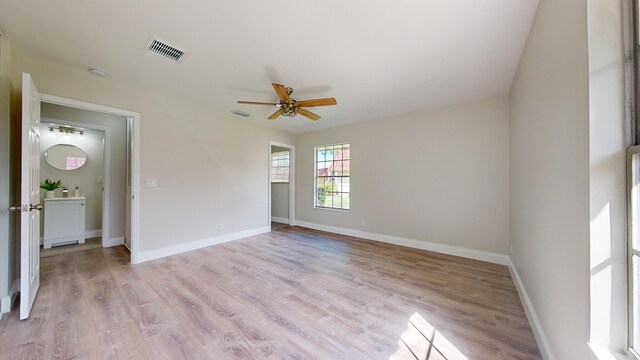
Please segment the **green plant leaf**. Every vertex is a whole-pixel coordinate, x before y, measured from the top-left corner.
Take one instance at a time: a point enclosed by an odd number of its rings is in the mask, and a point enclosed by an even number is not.
[[[62,186],[62,180],[52,181],[50,179],[46,179],[45,181],[40,184],[40,188],[44,189],[48,191],[52,191]]]

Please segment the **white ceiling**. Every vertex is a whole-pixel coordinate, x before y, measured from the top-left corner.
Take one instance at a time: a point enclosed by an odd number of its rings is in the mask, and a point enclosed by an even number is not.
[[[118,0],[100,1],[2,0],[0,7],[0,28],[25,49],[50,60],[81,68],[96,67],[108,73],[110,79],[156,89],[161,93],[211,104],[221,111],[241,110],[252,114],[249,118],[237,117],[238,121],[251,121],[293,132],[302,132],[384,117],[508,92],[539,0],[349,0],[270,0],[207,1],[189,0]],[[338,106],[311,109],[323,117],[315,123],[301,116],[267,121],[274,108],[235,104],[236,100],[275,101],[277,97],[271,87],[270,82],[278,82],[294,88],[294,99],[337,97]],[[188,51],[187,57],[179,64],[144,50],[152,35]]]

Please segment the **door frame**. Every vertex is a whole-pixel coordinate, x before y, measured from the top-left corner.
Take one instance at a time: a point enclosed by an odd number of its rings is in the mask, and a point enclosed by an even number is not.
[[[271,229],[271,185],[272,163],[272,147],[275,146],[289,149],[290,153],[289,160],[289,173],[290,177],[289,182],[289,225],[291,226],[295,225],[295,146],[293,145],[283,143],[274,141],[270,141],[268,151],[268,190],[268,223],[270,231]]]
[[[139,240],[140,198],[140,163],[139,159],[140,135],[140,113],[110,107],[52,95],[41,93],[41,102],[64,106],[114,115],[132,119],[133,127],[133,133],[131,139],[132,152],[131,181],[131,250],[131,263],[135,264],[139,262]],[[110,186],[108,172],[105,171],[104,178],[104,183],[106,190]],[[108,218],[108,212],[103,211],[103,241],[104,243],[104,217],[106,212]],[[105,149],[105,154],[109,153]],[[103,201],[103,209],[104,211],[104,199]],[[105,134],[105,143],[106,141],[106,132]]]
[[[71,126],[80,126],[86,129],[103,132],[105,143],[103,149],[103,177],[102,208],[101,232],[102,242],[101,240],[102,247],[106,247],[113,246],[110,240],[110,183],[110,167],[111,163],[110,156],[110,143],[111,137],[110,132],[110,128],[103,126],[78,122],[73,121],[69,121],[46,117],[41,117],[41,124],[45,120],[57,124]]]

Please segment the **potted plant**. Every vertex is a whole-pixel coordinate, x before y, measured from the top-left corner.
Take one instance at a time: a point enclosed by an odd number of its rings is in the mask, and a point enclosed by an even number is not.
[[[51,181],[50,179],[46,179],[45,181],[40,184],[40,188],[46,190],[47,190],[45,194],[45,198],[55,198],[55,189],[56,189],[62,186],[62,182],[61,180],[55,181]]]

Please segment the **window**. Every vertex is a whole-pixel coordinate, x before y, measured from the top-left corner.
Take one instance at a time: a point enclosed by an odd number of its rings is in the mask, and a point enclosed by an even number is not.
[[[345,144],[321,146],[315,148],[315,207],[320,208],[326,208],[346,210],[350,210],[350,144]]]
[[[281,151],[272,153],[272,164],[271,183],[289,183],[289,171],[290,167],[289,162],[289,150],[285,151]]]
[[[638,350],[640,343],[640,299],[639,295],[640,275],[640,193],[640,146],[634,146],[629,148],[628,153],[630,169],[628,173],[630,185],[629,204],[631,227],[629,236],[628,266],[630,267],[629,272],[631,276],[629,283],[630,315],[631,318],[630,325],[629,347],[632,353],[637,356]]]
[[[638,10],[638,1],[634,1],[635,12],[630,21],[633,28],[633,49],[632,53],[636,55],[632,60],[635,64],[635,72],[625,74],[626,77],[633,76],[632,86],[626,88],[625,101],[632,103],[636,110],[626,127],[626,141],[629,146],[627,150],[627,197],[629,229],[628,235],[627,268],[629,277],[627,282],[628,288],[628,308],[629,324],[628,345],[629,351],[635,359],[640,359],[640,233],[640,127],[640,113],[637,106],[640,102],[639,98],[640,80],[638,71],[640,70],[637,54],[640,49],[640,30],[638,26],[640,20]]]

